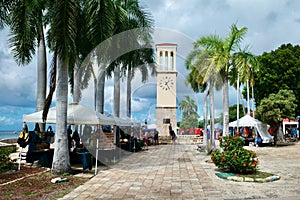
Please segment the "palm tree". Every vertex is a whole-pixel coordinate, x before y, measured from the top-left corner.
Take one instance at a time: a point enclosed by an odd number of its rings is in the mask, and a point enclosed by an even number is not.
[[[142,64],[153,63],[153,49],[142,49],[145,48],[149,48],[149,43],[151,39],[150,33],[152,24],[152,20],[149,16],[147,12],[140,6],[138,0],[129,0],[127,1],[118,1],[119,9],[123,10],[125,15],[121,19],[116,21],[117,27],[116,33],[128,31],[128,41],[132,41],[126,45],[132,45],[126,48],[132,51],[122,56],[118,59],[111,65],[114,70],[114,111],[116,116],[120,116],[120,81],[121,71],[127,71],[127,116],[130,117],[131,113],[131,82],[134,75],[134,69],[139,68],[142,73],[142,82],[146,82],[148,73],[147,66]],[[122,12],[116,9],[117,14]],[[155,69],[153,65],[152,73]],[[122,65],[122,70],[120,69],[120,65]]]
[[[198,120],[199,116],[197,112],[198,108],[194,100],[189,97],[190,96],[185,96],[185,100],[180,101],[179,104],[179,109],[183,111],[181,124],[179,125],[183,128],[194,128],[198,126]]]
[[[237,72],[241,83],[246,83],[247,89],[247,114],[250,114],[250,103],[249,86],[253,87],[254,85],[254,70],[255,72],[259,63],[256,56],[255,56],[249,51],[249,47],[247,45],[243,50],[239,50],[238,52],[234,54],[233,64],[235,69],[238,69],[234,71]]]
[[[200,66],[206,65],[206,63],[204,51],[194,44],[194,48],[189,54],[185,62],[186,68],[192,71],[188,74],[187,79],[187,83],[191,85],[192,89],[196,92],[203,92],[204,99],[203,108],[204,128],[204,143],[205,147],[208,143],[207,130],[207,96],[209,92],[207,90],[208,82],[204,82],[204,78],[203,76],[198,69],[202,67]],[[196,59],[198,60],[197,65],[196,63]],[[213,105],[212,101],[210,105]],[[210,144],[212,144],[212,141],[210,141]],[[202,62],[198,61],[202,60]]]
[[[115,10],[117,9],[115,3],[111,0],[100,0],[96,1],[84,1],[85,12],[90,14],[87,17],[87,33],[89,41],[91,41],[91,46],[94,48],[102,42],[111,37],[116,27],[115,24],[116,14]],[[106,66],[109,61],[109,53],[104,55],[100,55],[95,51],[99,51],[96,48],[94,52],[95,54],[95,58],[98,60],[99,72],[96,76],[97,85],[96,88],[96,111],[101,112],[99,113],[104,113],[104,93],[106,73]]]
[[[9,45],[12,49],[12,52],[16,61],[18,65],[25,65],[32,61],[32,56],[37,52],[38,59],[37,66],[37,88],[36,111],[41,111],[44,107],[44,103],[46,95],[47,69],[46,54],[45,35],[44,37],[45,18],[44,14],[46,10],[48,2],[47,0],[35,1],[27,1],[16,0],[12,1],[2,1],[0,10],[1,14],[0,27],[3,27],[3,22],[9,25],[11,33],[11,37],[9,39]],[[45,125],[41,125],[42,130],[44,130]]]
[[[51,171],[55,174],[61,174],[69,171],[70,167],[70,162],[68,145],[67,132],[67,116],[68,94],[68,72],[69,64],[76,54],[76,45],[75,43],[77,30],[76,27],[76,19],[79,8],[79,3],[75,0],[62,0],[58,1],[54,1],[49,8],[49,13],[50,11],[52,17],[50,23],[50,28],[49,32],[52,46],[57,56],[57,78],[56,101],[56,110],[57,108],[56,117],[56,132],[54,153],[52,167]]]
[[[131,82],[135,75],[135,71],[139,70],[141,73],[142,83],[146,82],[148,78],[148,71],[151,70],[151,75],[153,76],[154,75],[156,71],[156,67],[150,63],[153,63],[153,49],[149,49],[148,46],[150,45],[145,45],[144,49],[141,45],[141,49],[128,53],[128,57],[125,61],[125,62],[127,66],[127,85],[126,106],[127,110],[126,113],[127,117],[131,118],[131,97],[132,99],[131,92],[132,94],[131,89],[132,87]]]
[[[229,74],[230,68],[232,64],[233,58],[233,53],[237,51],[242,40],[247,30],[246,26],[240,29],[237,28],[236,24],[231,25],[231,30],[229,34],[225,39],[221,39],[218,35],[212,35],[201,37],[197,42],[197,44],[207,50],[210,54],[210,59],[213,63],[214,70],[222,76],[224,85],[223,86],[223,121],[224,125],[223,132],[225,135],[229,134],[229,99],[228,88]],[[211,71],[209,69],[206,76],[204,76],[204,79],[207,80]]]

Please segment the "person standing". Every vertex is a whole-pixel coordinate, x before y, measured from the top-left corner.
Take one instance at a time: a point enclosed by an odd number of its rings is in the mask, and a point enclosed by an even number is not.
[[[176,141],[177,137],[173,129],[172,130],[172,125],[170,122],[169,128],[169,132],[172,139],[172,143],[175,144],[175,139]]]
[[[159,133],[156,129],[154,132],[154,141],[155,145],[158,145],[158,135]]]
[[[143,136],[144,150],[148,150],[148,140],[147,142],[148,138],[148,132],[145,132],[143,135]]]
[[[173,131],[171,122],[169,125],[169,132],[171,136],[171,131]]]

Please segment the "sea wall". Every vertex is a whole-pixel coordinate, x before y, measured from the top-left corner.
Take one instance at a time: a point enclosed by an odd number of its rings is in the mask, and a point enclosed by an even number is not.
[[[4,139],[0,140],[0,142],[6,143],[9,144],[13,144],[17,143],[17,138],[12,138],[14,139]]]
[[[16,153],[17,148],[17,144],[15,143],[7,143],[0,141],[0,149],[3,149],[12,148],[14,153],[15,151]]]

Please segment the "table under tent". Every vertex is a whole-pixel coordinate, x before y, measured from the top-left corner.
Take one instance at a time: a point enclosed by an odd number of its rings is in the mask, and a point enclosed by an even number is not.
[[[68,105],[67,112],[67,123],[70,127],[70,125],[76,126],[76,130],[80,134],[80,139],[84,146],[84,148],[80,149],[74,149],[70,155],[74,157],[81,157],[81,161],[83,162],[83,169],[91,168],[88,158],[92,155],[100,162],[106,164],[107,160],[112,161],[110,160],[115,159],[116,151],[116,137],[113,131],[106,132],[101,128],[105,125],[106,126],[132,126],[133,122],[129,120],[123,120],[119,118],[115,117],[109,117],[103,114],[97,112],[85,106],[76,103],[72,103]],[[23,116],[24,122],[42,123],[42,111],[41,111]],[[49,108],[46,124],[56,124],[56,107]],[[95,126],[95,130],[92,130],[91,126]],[[48,150],[53,154],[53,149]],[[45,150],[36,150],[36,152],[43,151]],[[120,155],[119,151],[117,155]],[[74,136],[75,129],[73,133]],[[51,156],[47,156],[52,158]],[[55,149],[55,143],[54,146]]]
[[[253,128],[255,132],[255,137],[257,138],[261,138],[261,143],[264,144],[269,144],[273,142],[273,137],[269,134],[267,124],[263,123],[260,121],[254,118],[249,115],[246,115],[241,118],[235,121],[229,123],[229,127],[234,128],[235,128],[238,126],[240,128],[248,127],[249,128]]]

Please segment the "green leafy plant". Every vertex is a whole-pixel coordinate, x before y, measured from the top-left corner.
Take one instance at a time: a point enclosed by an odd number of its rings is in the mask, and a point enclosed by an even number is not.
[[[257,165],[258,161],[256,153],[250,150],[247,150],[243,148],[244,144],[244,142],[240,137],[236,136],[226,136],[224,137],[219,139],[220,141],[220,145],[221,149],[220,150],[218,149],[211,152],[211,159],[217,167],[227,172],[236,173],[247,174],[256,172],[258,168]]]
[[[10,155],[13,151],[13,149],[11,148],[0,148],[0,173],[4,172],[13,168],[13,164],[14,165],[12,160],[10,159]]]

